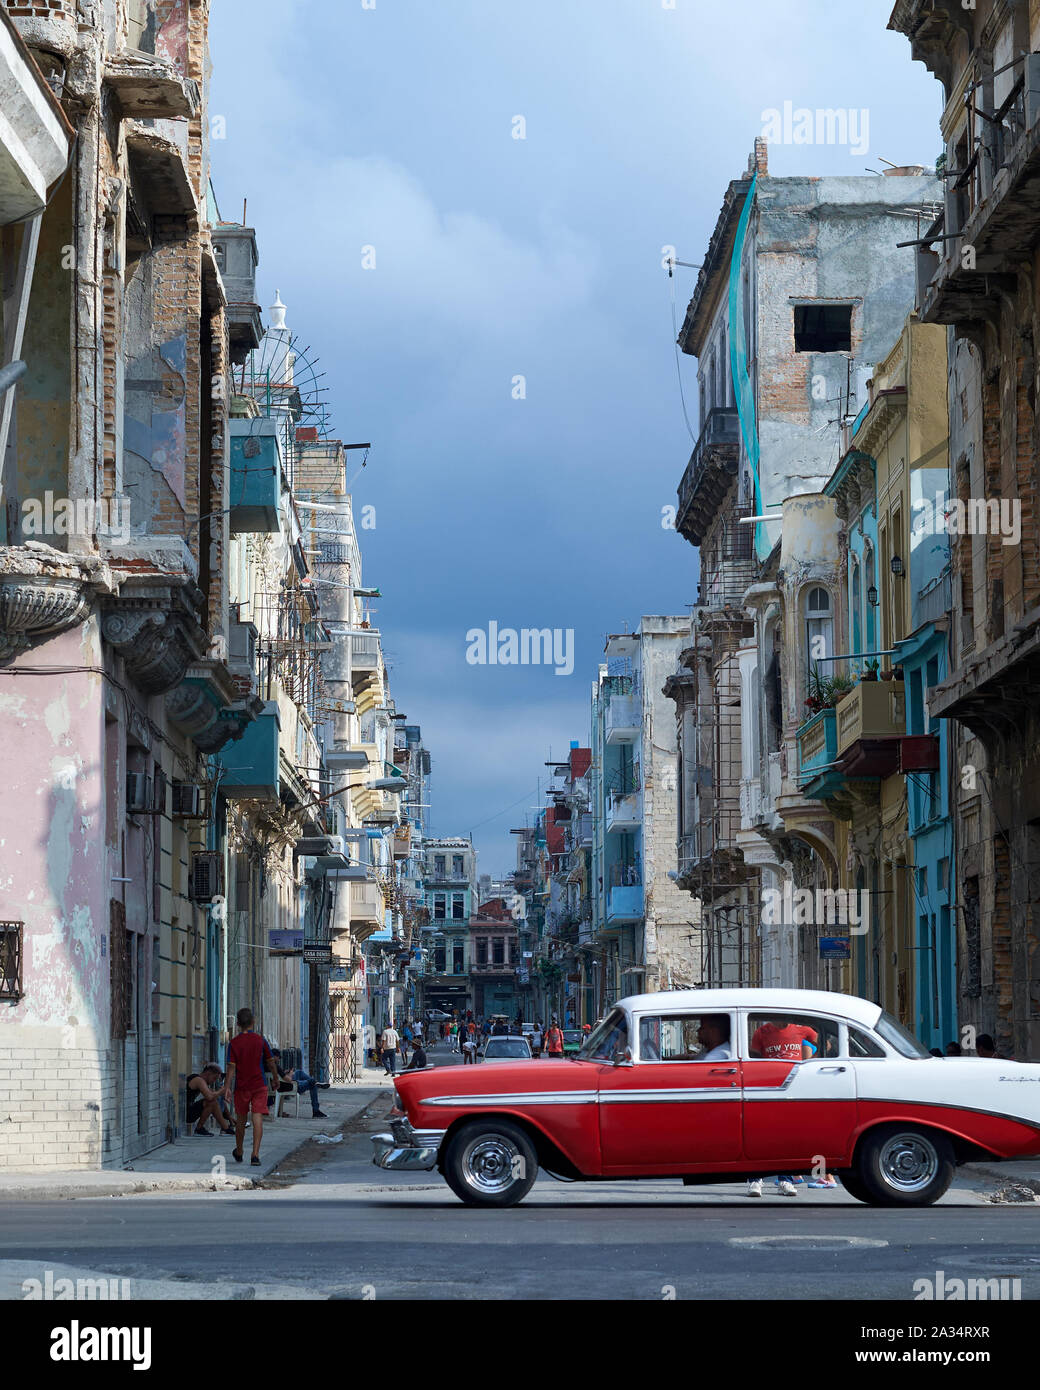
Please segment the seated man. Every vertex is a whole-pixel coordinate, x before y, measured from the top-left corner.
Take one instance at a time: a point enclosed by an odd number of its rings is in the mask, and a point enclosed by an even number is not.
[[[410,1064],[404,1070],[424,1069],[427,1065],[427,1055],[420,1041],[415,1044]]]
[[[733,1052],[730,1040],[730,1021],[728,1015],[706,1015],[701,1021],[697,1036],[698,1041],[704,1050],[694,1060],[701,1061],[733,1060]]]
[[[207,1063],[201,1073],[189,1075],[186,1082],[186,1117],[193,1134],[212,1136],[206,1127],[207,1121],[211,1116],[215,1117],[222,1132],[226,1135],[234,1135],[234,1128],[224,1116],[224,1107],[227,1097],[227,1089],[213,1090],[222,1080],[222,1073],[215,1063]]]
[[[271,1049],[280,1079],[279,1091],[291,1091],[291,1083],[295,1080],[298,1091],[302,1094],[309,1094],[312,1107],[312,1118],[328,1118],[320,1108],[317,1095],[317,1082],[301,1069],[293,1069],[283,1070],[281,1063],[281,1053],[278,1048]]]

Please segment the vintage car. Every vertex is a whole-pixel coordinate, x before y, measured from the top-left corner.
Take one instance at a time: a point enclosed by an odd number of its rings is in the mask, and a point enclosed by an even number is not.
[[[373,1135],[374,1163],[387,1170],[438,1170],[465,1204],[506,1207],[524,1199],[541,1169],[563,1178],[594,1180],[674,1177],[695,1184],[825,1169],[836,1174],[852,1197],[876,1206],[931,1205],[945,1192],[959,1163],[1040,1155],[1040,1066],[968,1057],[935,1059],[896,1019],[866,1000],[837,993],[734,988],[646,994],[621,1000],[593,1032],[576,1057],[542,1063],[447,1069],[398,1077],[390,1134]]]

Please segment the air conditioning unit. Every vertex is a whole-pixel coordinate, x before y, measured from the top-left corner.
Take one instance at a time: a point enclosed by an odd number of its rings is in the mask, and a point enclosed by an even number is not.
[[[216,851],[207,851],[194,853],[191,859],[188,897],[197,902],[207,902],[215,897],[223,894],[223,855]]]
[[[174,781],[173,788],[172,815],[176,817],[191,818],[202,818],[202,787],[197,784]]]
[[[150,813],[154,810],[153,803],[152,779],[144,773],[134,772],[128,772],[126,778],[126,808],[129,813]]]

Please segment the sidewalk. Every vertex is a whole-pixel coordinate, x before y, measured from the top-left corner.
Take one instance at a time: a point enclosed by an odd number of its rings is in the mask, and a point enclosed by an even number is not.
[[[1034,1194],[1040,1195],[1040,1159],[1030,1159],[988,1163],[984,1160],[964,1165],[956,1170],[954,1181],[955,1186],[959,1177],[971,1176],[980,1182],[995,1183],[1001,1188],[1013,1184],[1032,1190]]]
[[[90,1197],[105,1197],[164,1192],[223,1191],[252,1188],[296,1150],[318,1134],[332,1135],[384,1092],[389,1106],[392,1093],[389,1079],[366,1068],[363,1081],[318,1092],[327,1119],[312,1119],[307,1097],[301,1097],[299,1118],[292,1118],[293,1104],[289,1104],[289,1117],[265,1118],[260,1167],[250,1166],[251,1130],[247,1127],[242,1165],[231,1158],[235,1140],[219,1135],[209,1138],[188,1135],[138,1158],[126,1167],[97,1170],[64,1170],[51,1168],[23,1171],[0,1170],[0,1199],[33,1201]]]

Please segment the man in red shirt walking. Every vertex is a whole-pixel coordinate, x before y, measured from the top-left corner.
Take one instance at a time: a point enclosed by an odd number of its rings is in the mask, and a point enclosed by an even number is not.
[[[243,1007],[237,1013],[238,1035],[229,1043],[226,1086],[233,1089],[236,1121],[236,1144],[232,1155],[237,1162],[243,1161],[243,1146],[247,1115],[252,1111],[253,1138],[251,1164],[259,1167],[264,1114],[269,1113],[267,1103],[268,1086],[263,1074],[265,1067],[272,1078],[272,1090],[278,1093],[279,1079],[275,1062],[265,1038],[253,1031],[254,1019],[251,1009]]]

